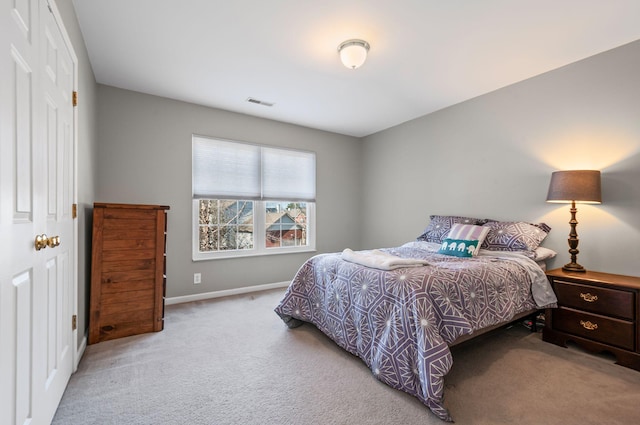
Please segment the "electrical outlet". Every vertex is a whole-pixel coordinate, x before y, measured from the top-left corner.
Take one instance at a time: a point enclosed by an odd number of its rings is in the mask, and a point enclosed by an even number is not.
[[[193,283],[196,284],[200,284],[201,282],[201,273],[194,273]]]

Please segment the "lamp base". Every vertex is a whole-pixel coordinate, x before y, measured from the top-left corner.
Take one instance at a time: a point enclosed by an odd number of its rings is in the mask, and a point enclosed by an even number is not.
[[[572,272],[586,272],[586,269],[581,265],[577,263],[573,262],[571,263],[565,264],[562,268],[563,271]]]

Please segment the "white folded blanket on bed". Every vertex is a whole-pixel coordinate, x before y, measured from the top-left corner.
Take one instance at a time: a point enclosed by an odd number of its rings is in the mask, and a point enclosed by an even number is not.
[[[369,267],[384,270],[393,270],[398,268],[423,266],[429,264],[426,260],[411,258],[403,258],[379,250],[365,251],[360,251],[356,252],[348,248],[343,250],[341,257],[343,260]]]

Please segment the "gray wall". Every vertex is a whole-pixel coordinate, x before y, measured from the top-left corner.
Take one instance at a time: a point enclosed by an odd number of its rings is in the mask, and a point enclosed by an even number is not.
[[[349,246],[358,249],[396,245],[415,238],[427,226],[429,214],[457,214],[508,220],[544,221],[554,228],[544,244],[560,253],[550,266],[560,266],[568,261],[567,245],[569,206],[544,202],[550,175],[553,170],[582,168],[603,170],[603,205],[578,205],[579,262],[591,270],[640,275],[638,259],[640,198],[638,185],[640,168],[640,87],[636,75],[640,75],[640,42],[635,42],[417,119],[360,140],[348,137],[105,86],[98,85],[98,168],[96,201],[170,204],[169,220],[167,297],[172,297],[289,280],[308,254],[300,254],[192,262],[191,257],[190,143],[192,133],[316,151],[318,156],[317,252],[337,251]],[[202,272],[203,283],[192,285],[193,272]]]
[[[578,205],[579,263],[592,270],[640,276],[640,112],[640,40],[632,43],[403,124],[365,138],[363,148],[363,195],[361,231],[362,249],[400,244],[419,235],[428,222],[430,214],[461,215],[509,220],[544,221],[554,229],[543,244],[560,254],[549,266],[559,267],[568,262],[569,204],[547,204],[545,200],[551,171],[567,169],[597,169],[602,171],[603,205]]]
[[[318,252],[398,245],[417,236],[427,224],[429,214],[452,214],[546,222],[554,228],[544,244],[561,254],[550,266],[560,266],[567,261],[568,206],[544,203],[550,172],[561,169],[590,168],[603,170],[603,205],[578,207],[579,262],[589,269],[640,276],[640,147],[640,43],[636,42],[375,134],[362,140],[188,104],[104,86],[97,86],[71,0],[56,0],[57,5],[79,61],[78,151],[79,339],[87,329],[91,246],[91,217],[93,201],[169,204],[168,296],[178,296],[288,280],[308,254],[302,254],[197,262],[191,262],[190,133],[312,150],[318,153]],[[203,283],[197,287],[191,283],[193,272],[203,272]]]
[[[317,252],[339,251],[346,247],[357,247],[358,241],[360,204],[359,189],[361,140],[354,138],[205,107],[106,86],[98,85],[98,120],[99,158],[96,201],[169,205],[168,221],[167,271],[167,298],[286,281],[290,280],[303,261],[312,254],[304,253],[193,262],[191,258],[192,213],[191,204],[191,137],[193,133],[228,139],[309,150],[317,153]],[[202,284],[192,284],[194,272],[202,273]]]
[[[83,38],[77,20],[71,0],[57,0],[56,4],[78,59],[78,83],[79,103],[77,107],[78,125],[78,145],[76,154],[78,169],[77,181],[78,207],[78,344],[83,339],[88,326],[88,314],[90,279],[92,208],[94,199],[97,164],[97,137],[96,116],[97,104],[96,97],[97,87]]]

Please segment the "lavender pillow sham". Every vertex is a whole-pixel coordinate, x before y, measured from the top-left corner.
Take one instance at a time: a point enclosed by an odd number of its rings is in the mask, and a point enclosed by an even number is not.
[[[537,248],[547,235],[551,229],[549,226],[544,223],[533,224],[524,222],[512,222],[490,221],[482,225],[490,229],[481,248],[496,251],[533,251]]]

